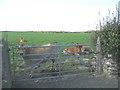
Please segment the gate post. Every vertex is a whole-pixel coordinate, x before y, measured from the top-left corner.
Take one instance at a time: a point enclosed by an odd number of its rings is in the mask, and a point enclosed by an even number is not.
[[[100,41],[100,37],[98,37],[97,42],[96,51],[97,49],[97,72],[98,74],[102,73],[102,63],[101,54]]]
[[[2,40],[0,40],[0,90],[2,90],[2,48],[3,44],[2,46]],[[0,32],[0,34],[1,34],[1,33]]]
[[[11,88],[12,86],[12,76],[11,73],[12,75],[11,71],[11,67],[10,64],[11,66],[10,61],[9,49],[8,46],[7,41],[2,40],[4,41],[3,42],[2,45],[3,43],[2,50],[2,88]]]

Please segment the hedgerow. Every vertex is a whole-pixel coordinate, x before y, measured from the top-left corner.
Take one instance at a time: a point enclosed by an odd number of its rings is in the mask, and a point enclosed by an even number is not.
[[[116,7],[116,11],[111,13],[109,9],[109,15],[106,17],[106,21],[103,17],[103,22],[102,20],[98,21],[101,23],[99,23],[100,25],[100,29],[99,34],[101,46],[101,53],[104,58],[108,58],[110,54],[112,56],[112,60],[116,62],[119,62],[120,54],[119,55],[120,41],[120,35],[119,30],[120,32],[120,26],[119,22],[120,18],[119,20],[120,11],[119,11],[120,9]]]

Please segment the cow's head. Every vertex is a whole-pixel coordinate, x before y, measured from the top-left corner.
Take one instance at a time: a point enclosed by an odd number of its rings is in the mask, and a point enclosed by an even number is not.
[[[24,42],[24,38],[22,37],[20,37],[19,41],[20,43]]]
[[[82,45],[79,45],[75,47],[78,48],[80,51],[82,47]]]
[[[81,52],[83,52],[85,54],[91,54],[95,52],[93,52],[94,50],[88,46],[84,46],[81,48]]]
[[[19,48],[25,46],[26,46],[28,45],[22,44],[21,45],[20,43],[18,51],[19,55],[24,55],[25,53],[25,48]]]

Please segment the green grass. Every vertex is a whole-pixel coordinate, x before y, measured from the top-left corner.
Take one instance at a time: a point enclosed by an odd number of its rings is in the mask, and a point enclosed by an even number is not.
[[[31,46],[36,45],[38,45],[36,46],[49,43],[54,42],[58,42],[59,45],[64,44],[78,44],[76,43],[83,44],[92,44],[92,37],[95,36],[91,33],[86,33],[82,32],[76,33],[55,33],[51,32],[47,33],[37,32],[3,32],[2,35],[3,37],[7,38],[8,42],[9,42],[9,46],[14,46],[19,45],[19,38],[21,37],[26,38],[24,39],[28,41],[24,43]],[[15,48],[14,56],[15,62],[14,60],[15,70],[26,70],[24,69],[28,70],[30,69],[31,71],[31,68],[25,67],[19,67],[23,65],[23,61],[18,61],[23,59],[22,58],[22,57],[17,56],[18,53],[16,49]],[[77,64],[73,66],[69,67],[68,66],[67,64],[70,64],[67,62],[66,64],[66,61],[63,67],[64,70],[71,70],[75,71],[73,70],[79,70],[80,72],[79,66],[80,68],[80,63],[78,66]],[[16,71],[16,77],[22,77],[27,78],[29,76],[30,72],[25,73],[27,72],[17,73]],[[41,68],[48,68],[48,65],[51,65],[51,62],[47,62],[40,67]],[[10,53],[11,59],[11,63],[12,61],[12,50]],[[72,61],[76,60],[74,59],[68,58],[68,60]],[[61,59],[60,57],[61,62],[66,60],[67,59]],[[44,71],[47,72],[51,72],[49,71]],[[87,69],[86,69],[87,71],[89,70]],[[72,64],[71,62],[70,65]],[[41,72],[36,72],[39,73]]]
[[[19,38],[22,37],[26,39],[28,41],[24,43],[28,45],[39,45],[46,44],[52,42],[58,42],[58,44],[77,44],[75,43],[84,44],[91,44],[92,42],[92,37],[95,36],[91,33],[77,32],[79,33],[57,33],[49,32],[47,33],[43,32],[45,33],[39,32],[3,32],[2,35],[3,37],[7,37],[10,47],[11,46],[19,45]]]

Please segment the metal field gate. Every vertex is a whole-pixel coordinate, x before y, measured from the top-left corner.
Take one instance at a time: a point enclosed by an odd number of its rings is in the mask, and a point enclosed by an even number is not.
[[[58,78],[67,76],[71,76],[78,75],[82,73],[95,73],[100,72],[100,68],[99,53],[99,44],[90,44],[92,45],[84,44],[80,44],[72,45],[68,44],[66,45],[48,46],[28,46],[18,47],[16,46],[12,47],[12,62],[11,60],[12,65],[12,69],[14,80],[14,81],[29,80],[35,80],[51,78]],[[75,46],[76,46],[79,45],[90,46],[94,48],[95,50],[90,53],[86,54],[85,52],[80,53],[80,55],[75,55],[68,53],[64,53],[63,50],[68,47]],[[39,48],[52,48],[50,47],[55,47],[55,51],[52,51],[48,53],[40,54],[26,54],[20,55],[18,52],[18,50],[22,49]],[[26,61],[24,57],[30,57],[30,56],[34,56],[35,57],[40,56],[40,58],[34,59],[35,58],[29,59],[27,58]],[[30,62],[30,64],[26,64],[25,62]],[[34,61],[38,63],[33,63]],[[54,60],[54,63],[51,61]]]

